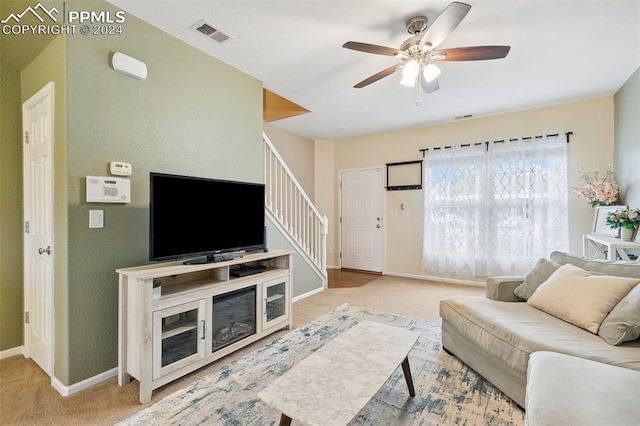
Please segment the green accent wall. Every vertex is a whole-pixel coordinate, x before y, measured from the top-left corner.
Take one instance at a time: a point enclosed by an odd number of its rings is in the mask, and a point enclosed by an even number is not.
[[[314,270],[296,250],[295,246],[289,242],[285,236],[279,231],[268,217],[265,222],[267,227],[267,241],[269,249],[285,249],[293,251],[292,262],[292,295],[294,298],[319,289],[323,286],[322,279],[318,276]]]
[[[39,34],[35,36],[20,34],[2,34],[0,37],[0,50],[2,55],[18,70],[23,70],[52,40],[56,38],[56,34]],[[0,20],[8,17],[11,13],[20,14],[28,7],[33,7],[37,5],[38,1],[28,0],[0,0]],[[20,20],[20,25],[28,25],[33,26],[43,24],[34,14],[28,13],[23,15]],[[42,4],[49,9],[56,7],[59,11],[63,10],[64,0],[41,0]]]
[[[0,304],[0,352],[21,346],[23,341],[22,305],[23,293],[23,271],[22,262],[23,254],[22,225],[22,164],[20,72],[7,61],[4,56],[0,55],[0,137]]]
[[[69,386],[117,367],[118,283],[116,269],[148,263],[148,229],[149,175],[150,171],[256,182],[263,182],[262,103],[262,83],[127,13],[122,35],[71,35],[54,37],[32,60],[20,55],[21,46],[44,44],[44,40],[13,40],[11,60],[0,55],[2,112],[0,196],[0,332],[0,351],[18,348],[23,344],[22,154],[21,105],[50,81],[54,81],[54,264],[55,332],[54,377],[61,385]],[[128,204],[86,203],[86,175],[108,176],[108,165],[112,160],[132,163],[131,189],[132,202]],[[122,52],[146,63],[149,72],[146,80],[140,80],[115,72],[110,66],[113,52]],[[321,281],[296,253],[294,257],[295,277],[294,296],[321,286]],[[104,1],[70,1],[65,2],[66,10],[118,11],[116,7]],[[89,229],[89,210],[104,210],[104,229]],[[289,248],[287,241],[269,224],[269,247]],[[209,226],[206,211],[193,219],[194,233],[201,226]],[[234,208],[225,200],[211,199],[212,208]]]
[[[117,366],[117,323],[118,279],[114,269],[148,263],[148,229],[149,171],[258,182],[262,181],[262,83],[127,13],[122,36],[67,36],[68,156],[67,178],[68,204],[68,358],[56,361],[56,376],[65,384],[73,384]],[[131,188],[132,202],[128,204],[98,204],[85,202],[85,176],[90,175],[107,175],[107,166],[110,161],[124,161],[132,164]],[[114,71],[109,65],[112,52],[122,52],[146,63],[149,72],[146,80],[139,80]],[[104,229],[88,229],[89,209],[104,209]],[[66,7],[117,11],[115,7],[104,2],[74,3]],[[210,226],[205,210],[200,217],[193,217],[193,231],[198,232],[199,226]],[[212,208],[234,208],[225,200],[212,200]],[[58,363],[67,363],[58,370]]]
[[[640,181],[637,176],[638,166],[640,162],[640,68],[638,68],[614,96],[614,157],[616,168],[615,176],[621,187],[622,202],[634,208],[640,208]]]
[[[148,263],[148,231],[149,171],[259,182],[263,180],[262,115],[262,83],[127,13],[122,35],[74,35],[56,37],[21,73],[21,88],[16,71],[5,73],[9,63],[3,61],[2,106],[16,122],[20,122],[21,104],[50,81],[55,82],[54,205],[55,378],[67,386],[117,367],[118,277],[114,269]],[[2,200],[19,190],[13,209],[18,221],[8,219],[4,202],[0,224],[2,231],[2,327],[10,331],[11,336],[6,344],[3,331],[0,350],[22,345],[22,249],[13,261],[11,274],[4,271],[6,246],[12,246],[5,237],[5,229],[9,227],[21,242],[22,216],[21,183],[22,153],[13,146],[5,148],[3,135],[2,170],[21,182],[2,179]],[[132,200],[131,204],[100,204],[85,202],[85,177],[89,175],[108,176],[108,165],[112,160],[132,163],[133,173],[131,177]],[[147,80],[140,80],[115,72],[110,65],[111,54],[119,51],[147,63]],[[117,8],[103,1],[82,2],[66,1],[67,9],[116,12]],[[89,229],[89,212],[93,209],[104,210],[104,229]],[[192,220],[195,233],[200,225],[208,227],[206,211]],[[6,137],[21,148],[20,124]],[[223,200],[212,200],[212,208],[234,207]],[[5,87],[17,91],[12,102],[4,97]],[[16,306],[15,312],[3,309],[5,305]],[[5,169],[5,160],[12,165]]]

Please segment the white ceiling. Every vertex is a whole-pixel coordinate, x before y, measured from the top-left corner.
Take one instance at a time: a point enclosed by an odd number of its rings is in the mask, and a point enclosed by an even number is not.
[[[396,58],[353,51],[340,47],[348,40],[398,48],[409,36],[405,28],[405,20],[416,15],[426,15],[432,23],[450,1],[322,1],[318,0],[192,1],[108,0],[118,7],[138,17],[262,81],[265,88],[308,109],[310,113],[273,122],[274,126],[313,139],[337,139],[452,121],[454,117],[469,114],[476,117],[613,95],[640,65],[640,0],[610,1],[516,0],[506,1],[470,0],[471,11],[439,48],[484,45],[511,45],[511,51],[505,59],[486,61],[440,63],[439,91],[423,96],[422,106],[415,106],[415,90],[399,85],[399,72],[361,89],[353,89],[356,83],[398,62]],[[233,38],[222,45],[214,43],[189,28],[203,18]]]

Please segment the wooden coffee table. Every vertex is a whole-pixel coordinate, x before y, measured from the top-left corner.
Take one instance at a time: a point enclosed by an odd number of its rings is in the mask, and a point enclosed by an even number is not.
[[[407,355],[417,341],[418,335],[405,329],[368,321],[363,321],[332,340],[296,365],[257,394],[264,402],[282,412],[280,425],[289,425],[294,418],[304,424],[321,426],[334,425],[345,425],[351,421],[373,397],[397,369],[401,364],[410,395],[415,396],[413,384]]]

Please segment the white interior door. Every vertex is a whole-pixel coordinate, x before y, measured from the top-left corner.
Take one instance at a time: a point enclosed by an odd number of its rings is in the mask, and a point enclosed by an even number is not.
[[[50,377],[53,372],[53,305],[53,178],[53,111],[54,83],[51,82],[23,104],[23,121],[24,139],[23,143],[24,207],[24,275],[25,319],[24,356],[32,358]]]
[[[350,170],[340,171],[341,198],[340,208],[341,228],[341,267],[376,272],[382,272],[383,258],[383,172],[381,168]]]

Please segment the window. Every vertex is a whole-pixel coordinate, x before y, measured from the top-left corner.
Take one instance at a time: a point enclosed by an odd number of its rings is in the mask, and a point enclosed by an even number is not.
[[[546,257],[554,250],[566,250],[568,246],[566,144],[558,138],[549,138],[544,140],[518,141],[442,149],[430,152],[425,159],[425,216],[423,258],[423,270],[447,276],[474,278],[496,275],[525,274],[540,257]]]

